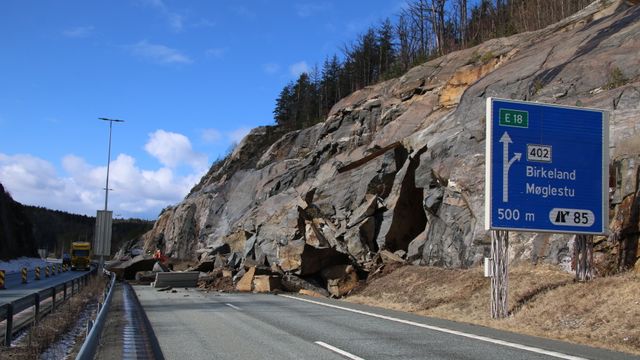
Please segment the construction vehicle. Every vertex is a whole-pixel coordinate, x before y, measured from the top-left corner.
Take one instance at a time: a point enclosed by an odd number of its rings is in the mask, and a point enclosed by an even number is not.
[[[73,242],[71,248],[71,266],[72,270],[80,270],[78,269],[88,270],[90,266],[90,256],[91,244],[88,242]]]

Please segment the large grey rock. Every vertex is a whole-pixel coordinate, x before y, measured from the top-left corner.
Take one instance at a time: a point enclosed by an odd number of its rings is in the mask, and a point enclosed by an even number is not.
[[[365,270],[379,250],[405,251],[408,262],[455,267],[467,267],[479,264],[490,248],[489,234],[484,228],[485,102],[487,96],[602,108],[610,111],[612,153],[623,153],[640,142],[640,56],[640,8],[602,0],[594,3],[582,12],[542,30],[489,41],[473,48],[455,52],[415,67],[401,77],[365,88],[336,103],[325,122],[291,133],[275,127],[261,127],[251,132],[227,159],[214,165],[183,202],[163,212],[152,230],[144,236],[146,249],[162,248],[169,256],[190,259],[228,243],[229,264],[237,268],[243,263],[269,267],[285,273],[312,275],[329,266],[350,264]],[[512,236],[510,256],[514,259],[565,264],[571,251],[570,237],[523,233]],[[630,82],[618,88],[609,88],[609,75],[616,66]],[[628,182],[612,190],[615,205],[621,202],[633,192]],[[478,53],[492,58],[483,64],[471,61]]]

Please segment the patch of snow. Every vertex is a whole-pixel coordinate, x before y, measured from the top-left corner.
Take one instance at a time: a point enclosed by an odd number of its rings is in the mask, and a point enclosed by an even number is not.
[[[32,258],[22,257],[20,258],[11,260],[6,262],[4,261],[0,261],[0,270],[4,270],[8,274],[20,272],[21,268],[24,267],[28,268],[30,270],[38,266],[44,267],[49,263],[45,260],[40,258]]]
[[[78,319],[71,330],[64,334],[62,336],[58,341],[54,343],[41,354],[40,355],[40,360],[47,360],[70,359],[74,349],[80,336],[86,333],[87,324],[89,320],[91,320],[97,309],[97,305],[95,302],[91,302],[80,312]]]

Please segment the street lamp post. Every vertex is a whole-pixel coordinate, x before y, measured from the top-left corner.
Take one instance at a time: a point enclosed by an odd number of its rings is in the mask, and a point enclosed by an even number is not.
[[[107,172],[106,176],[105,197],[105,203],[104,210],[107,211],[108,209],[108,202],[109,180],[110,159],[111,149],[112,127],[113,122],[124,122],[124,120],[104,118],[99,118],[99,120],[108,121],[109,123],[109,136],[108,151]]]
[[[111,216],[109,215],[105,223],[105,218],[100,216],[100,211],[98,211],[98,215],[96,218],[97,223],[95,236],[100,238],[104,243],[108,241],[110,246],[111,236],[111,232],[110,230],[111,224]],[[99,120],[108,121],[109,123],[109,132],[108,155],[106,179],[105,192],[105,197],[104,214],[108,215],[108,202],[109,182],[109,177],[111,149],[112,129],[113,122],[124,122],[124,120],[104,118],[99,118]],[[104,255],[105,249],[111,249],[105,243],[95,249],[100,252],[100,260],[99,267],[102,269],[104,265]],[[101,234],[97,233],[99,228],[103,230]],[[106,230],[105,225],[106,226],[110,227]],[[98,222],[101,226],[98,226]]]

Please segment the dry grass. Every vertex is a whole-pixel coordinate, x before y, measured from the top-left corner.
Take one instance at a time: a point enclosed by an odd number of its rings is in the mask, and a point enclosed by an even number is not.
[[[30,328],[21,342],[9,349],[4,348],[0,349],[0,358],[20,360],[25,359],[38,359],[41,353],[72,328],[78,319],[78,315],[86,305],[97,300],[104,290],[105,280],[100,277],[90,277],[89,283],[81,289],[80,293],[76,294],[58,306],[54,312],[47,315],[34,326]]]
[[[489,317],[489,279],[483,277],[481,268],[462,270],[412,266],[401,267],[389,274],[372,280],[356,294],[349,297],[349,301],[416,313],[421,315],[437,317],[466,322],[538,336],[558,339],[632,353],[640,354],[640,297],[640,275],[632,273],[597,279],[588,283],[574,283],[571,275],[551,266],[523,264],[511,267],[509,278],[510,283],[509,304],[511,315],[508,319],[494,320]]]

